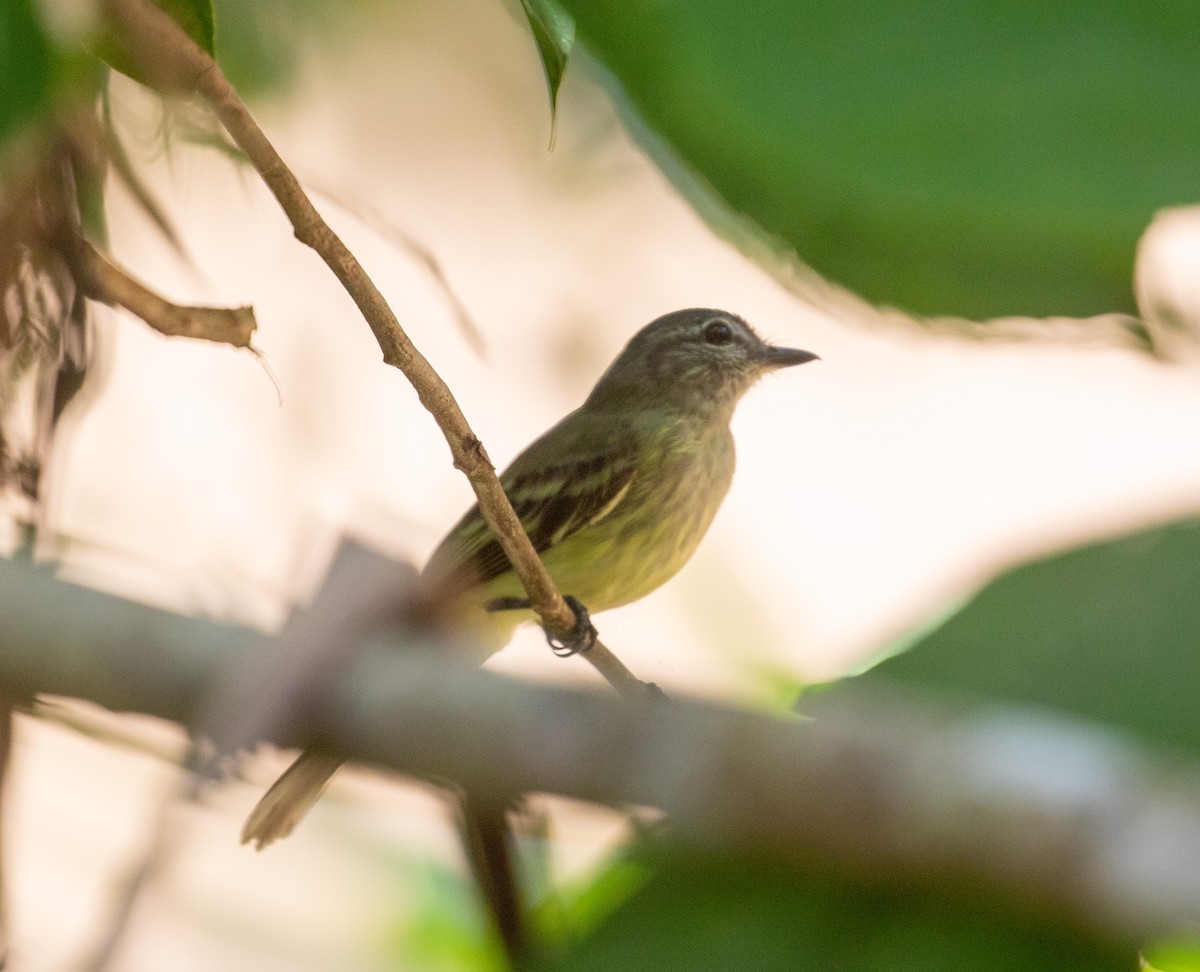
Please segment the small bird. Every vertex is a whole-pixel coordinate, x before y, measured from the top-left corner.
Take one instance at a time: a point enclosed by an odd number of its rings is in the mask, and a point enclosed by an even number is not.
[[[556,586],[592,613],[637,601],[670,579],[686,563],[705,534],[731,484],[736,454],[729,424],[738,400],[764,373],[818,359],[812,352],[769,345],[738,315],[711,309],[687,309],[661,316],[635,335],[599,380],[584,403],[526,448],[499,477],[506,493]],[[504,645],[520,622],[533,619],[524,590],[476,505],[454,526],[433,553],[423,575],[431,591],[451,604],[479,647],[480,661]],[[342,760],[324,749],[306,749],[259,802],[243,829],[242,840],[260,848],[289,832],[315,800]]]

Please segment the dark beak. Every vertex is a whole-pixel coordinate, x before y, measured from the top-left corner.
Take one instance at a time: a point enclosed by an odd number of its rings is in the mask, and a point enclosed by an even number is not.
[[[820,360],[818,355],[808,351],[781,347],[767,346],[762,353],[760,359],[764,368],[773,369],[795,366],[816,360]]]

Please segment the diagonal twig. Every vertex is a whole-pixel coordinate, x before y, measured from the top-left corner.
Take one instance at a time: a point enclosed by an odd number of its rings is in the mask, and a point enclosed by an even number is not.
[[[134,314],[155,330],[165,335],[207,340],[231,345],[236,348],[250,348],[256,321],[252,307],[235,308],[180,305],[167,300],[138,281],[104,256],[82,237],[75,237],[64,245],[64,255],[71,264],[75,278],[89,298],[111,306],[120,306]]]
[[[210,55],[197,45],[172,19],[149,0],[105,0],[100,7],[144,76],[165,90],[196,92],[205,100],[260,175],[291,222],[296,238],[318,252],[354,301],[376,337],[386,363],[402,371],[446,438],[455,467],[467,475],[486,523],[494,533],[529,596],[531,606],[552,636],[569,640],[578,621],[546,571],[503,490],[481,441],[475,436],[446,383],[414,345],[362,265],[316,210],[297,178],[254,119],[237,92]],[[621,693],[642,696],[653,692],[598,641],[583,656]]]

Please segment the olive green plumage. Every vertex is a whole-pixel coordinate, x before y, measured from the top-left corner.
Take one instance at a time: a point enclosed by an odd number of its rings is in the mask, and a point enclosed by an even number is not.
[[[501,476],[501,483],[556,585],[596,613],[640,599],[674,575],[688,560],[708,528],[728,490],[734,470],[736,452],[728,426],[738,399],[765,371],[814,359],[810,353],[770,347],[738,316],[715,310],[691,309],[660,317],[637,334],[603,375],[584,404],[530,445]],[[486,651],[502,646],[515,626],[532,615],[523,611],[486,612],[489,601],[523,598],[525,592],[476,506],[447,535],[430,559],[424,575],[447,594],[459,598]]]

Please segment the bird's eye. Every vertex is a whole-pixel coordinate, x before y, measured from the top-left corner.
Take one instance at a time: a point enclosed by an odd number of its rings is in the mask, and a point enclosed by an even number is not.
[[[720,320],[716,320],[709,323],[704,329],[703,336],[706,343],[716,346],[727,345],[733,339],[733,331],[729,324]]]

